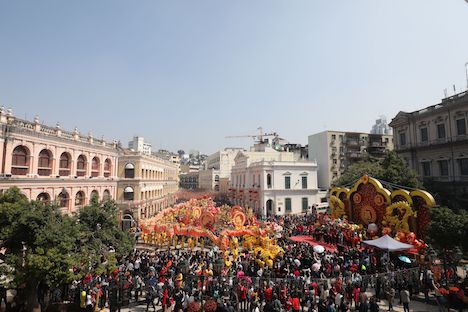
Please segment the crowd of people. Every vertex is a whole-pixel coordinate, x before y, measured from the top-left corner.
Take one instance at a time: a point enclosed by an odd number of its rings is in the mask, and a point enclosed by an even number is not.
[[[147,311],[160,307],[165,311],[198,311],[202,303],[205,311],[310,311],[326,312],[341,311],[378,311],[383,299],[390,310],[397,302],[408,312],[412,295],[420,293],[427,293],[437,287],[430,270],[417,264],[405,264],[389,253],[362,247],[353,237],[359,237],[360,233],[346,237],[332,224],[316,227],[317,217],[315,213],[302,216],[290,216],[274,220],[283,225],[283,235],[276,240],[285,252],[274,260],[273,267],[265,266],[260,259],[261,255],[245,251],[227,264],[223,253],[207,241],[204,250],[197,248],[193,250],[183,249],[136,250],[131,254],[119,259],[119,268],[110,273],[89,275],[74,282],[63,290],[52,291],[52,299],[61,300],[67,299],[80,305],[83,310],[97,311],[108,305],[111,312],[135,302],[145,302]],[[317,241],[335,245],[337,250],[333,252],[326,251],[318,253],[308,244],[293,242],[288,237],[298,234],[312,235]],[[44,291],[40,297],[44,298]]]

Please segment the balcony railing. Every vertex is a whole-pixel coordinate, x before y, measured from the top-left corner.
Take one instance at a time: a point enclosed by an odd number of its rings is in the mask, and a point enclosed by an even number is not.
[[[468,135],[459,135],[451,137],[441,138],[425,141],[418,141],[415,145],[414,143],[414,147],[425,147],[439,145],[455,142],[459,142],[468,141]],[[403,150],[411,148],[411,144],[407,144],[403,145],[397,144],[396,146],[396,150]]]
[[[359,145],[361,143],[357,140],[349,140],[349,139],[345,141],[346,145],[355,146]]]
[[[166,199],[167,199],[171,198],[168,196],[171,194],[167,194],[162,196],[146,199],[138,200],[117,200],[116,203],[117,205],[132,206],[137,206],[149,204],[153,204],[158,203]]]
[[[386,147],[386,143],[382,142],[370,142],[369,145],[371,147]]]
[[[90,135],[87,136],[79,133],[77,130],[73,131],[66,131],[59,128],[61,127],[51,127],[40,124],[36,121],[32,122],[14,117],[11,123],[12,128],[11,130],[17,133],[24,133],[31,134],[31,131],[37,135],[42,135],[53,136],[59,139],[66,140],[72,140],[76,143],[85,144],[99,145],[107,148],[116,149],[117,145],[117,141],[111,142],[106,142],[105,140],[101,139],[94,138]]]
[[[348,152],[347,156],[349,157],[347,158],[361,158],[365,157],[365,154],[361,152]]]
[[[464,92],[459,93],[452,96],[446,98],[442,100],[443,102],[453,100],[457,100],[459,98],[463,97],[468,94],[468,91],[464,91]]]

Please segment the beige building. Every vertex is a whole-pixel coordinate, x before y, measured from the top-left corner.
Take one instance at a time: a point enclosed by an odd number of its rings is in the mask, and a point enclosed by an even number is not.
[[[144,219],[153,216],[158,212],[171,205],[175,202],[175,194],[178,190],[178,165],[155,156],[142,154],[128,151],[123,151],[119,158],[118,165],[118,175],[120,179],[118,183],[117,197],[117,201],[124,215],[130,215],[136,220]]]
[[[229,191],[230,185],[230,178],[220,178],[219,181],[219,192],[225,194]]]
[[[206,160],[204,166],[204,170],[199,170],[199,186],[201,189],[208,190],[219,191],[225,193],[229,187],[229,183],[231,175],[231,170],[235,163],[235,158],[240,151],[246,151],[242,148],[225,148],[225,149],[209,155]]]
[[[220,191],[220,171],[212,168],[211,169],[201,170],[199,172],[199,188],[203,190],[207,190]]]
[[[205,162],[205,169],[215,169],[219,170],[220,178],[230,178],[232,168],[235,164],[235,158],[239,151],[246,151],[242,148],[226,148],[222,150],[212,154],[208,156]]]
[[[116,195],[117,183],[117,171],[116,167],[118,155],[117,142],[109,143],[103,140],[97,140],[90,135],[86,136],[81,135],[76,129],[72,132],[62,130],[60,126],[50,127],[42,125],[37,118],[32,122],[14,117],[10,109],[7,113],[2,107],[0,113],[0,138],[1,144],[0,161],[1,165],[0,180],[0,191],[16,186],[31,200],[50,201],[56,202],[64,213],[71,213],[90,202],[91,198],[95,197],[100,200],[114,199]]]
[[[468,195],[468,133],[467,129],[468,111],[468,91],[444,99],[439,103],[414,112],[399,112],[390,123],[393,129],[396,150],[406,161],[409,166],[415,170],[424,181],[425,185],[441,195],[455,200],[461,206],[466,206]]]
[[[356,162],[366,160],[370,158],[379,159],[385,156],[386,151],[393,150],[393,135],[374,134],[353,132],[331,131],[324,131],[308,137],[308,159],[317,161],[318,165],[318,184],[320,188],[329,188],[333,180],[339,177],[348,166]]]

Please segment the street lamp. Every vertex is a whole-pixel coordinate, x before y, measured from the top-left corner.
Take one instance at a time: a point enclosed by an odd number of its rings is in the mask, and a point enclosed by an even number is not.
[[[468,62],[466,62],[465,65],[466,83],[467,81],[467,91],[468,89]],[[468,0],[466,0],[467,1],[468,3]]]

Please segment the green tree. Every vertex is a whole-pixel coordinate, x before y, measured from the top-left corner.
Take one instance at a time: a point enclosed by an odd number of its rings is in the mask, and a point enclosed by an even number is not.
[[[113,269],[116,263],[115,258],[126,254],[133,249],[134,241],[129,233],[122,232],[118,226],[117,209],[113,201],[100,204],[94,199],[89,206],[82,208],[75,216],[62,215],[55,205],[38,202],[30,202],[17,188],[13,188],[0,195],[0,247],[6,248],[5,265],[0,267],[0,275],[5,274],[11,282],[11,287],[21,287],[25,289],[23,301],[27,306],[26,311],[39,310],[37,291],[40,282],[46,282],[50,287],[58,286],[69,282],[76,277],[71,269],[78,266],[82,273],[94,272],[101,273]],[[109,251],[110,245],[115,249],[115,253]],[[101,261],[104,255],[107,261]]]
[[[430,215],[431,221],[428,228],[427,240],[434,248],[436,252],[443,261],[444,272],[449,266],[455,269],[463,255],[468,256],[468,241],[466,238],[468,234],[468,214],[465,210],[458,213],[447,207],[438,207],[430,209]],[[444,282],[448,284],[449,281],[445,278]]]
[[[39,309],[37,293],[38,284],[43,281],[52,286],[56,286],[69,281],[73,278],[73,273],[69,270],[80,261],[75,252],[78,234],[78,229],[72,217],[61,214],[58,209],[54,206],[37,202],[30,202],[17,188],[13,188],[0,195],[0,240],[2,247],[6,248],[5,267],[9,269],[3,273],[8,274],[11,279],[13,286],[25,288],[23,301],[26,305],[26,310],[31,311]]]
[[[90,205],[79,210],[77,217],[80,233],[80,252],[86,256],[88,271],[100,266],[100,270],[111,270],[115,264],[115,257],[112,258],[111,247],[115,249],[115,256],[120,257],[126,255],[133,250],[135,241],[133,237],[130,233],[122,231],[118,226],[117,213],[117,208],[114,202],[110,201],[101,204],[94,200]],[[105,256],[107,261],[106,267],[101,267],[101,256]]]
[[[428,242],[432,244],[438,251],[453,250],[459,247],[466,255],[468,252],[468,240],[466,239],[468,235],[468,213],[464,211],[457,213],[446,207],[438,207],[430,210],[430,219],[431,221],[428,227]]]
[[[339,178],[335,180],[332,184],[337,186],[352,185],[361,177],[366,174],[377,179],[403,186],[413,188],[423,188],[421,181],[417,177],[416,173],[406,165],[403,159],[395,152],[392,151],[387,153],[384,159],[376,161],[377,160],[371,160],[358,162],[349,166]]]
[[[424,187],[421,182],[418,178],[416,172],[407,166],[403,158],[401,158],[395,151],[391,151],[387,153],[385,158],[381,161],[379,163],[383,169],[381,175],[376,178],[399,185],[414,188],[418,188],[420,189]]]
[[[374,177],[382,175],[382,169],[381,165],[377,162],[373,161],[363,161],[365,162],[360,162],[350,165],[343,173],[340,177],[332,182],[333,185],[340,186],[348,186],[352,185],[360,178],[364,175],[368,175]]]

